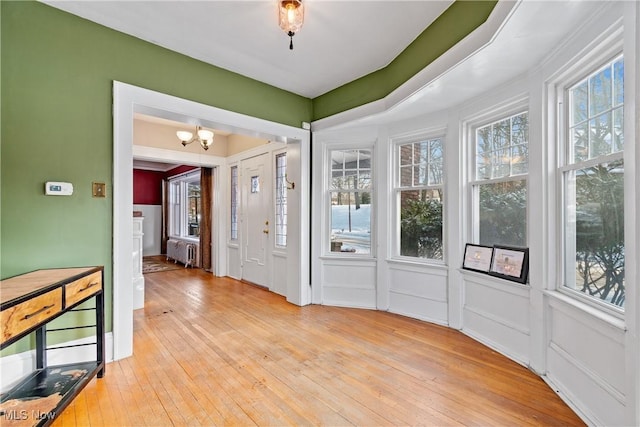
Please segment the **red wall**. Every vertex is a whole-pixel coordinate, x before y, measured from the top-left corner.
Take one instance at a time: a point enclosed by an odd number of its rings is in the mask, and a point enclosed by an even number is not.
[[[162,181],[165,176],[164,172],[135,169],[133,171],[133,204],[152,205],[162,205]]]
[[[198,167],[194,166],[181,165],[168,171],[165,173],[165,177],[169,178],[176,175],[187,172],[191,170],[198,169],[196,168]]]
[[[162,205],[162,180],[197,168],[196,166],[190,166],[182,165],[165,172],[154,171],[138,169],[133,169],[133,204],[150,205]]]

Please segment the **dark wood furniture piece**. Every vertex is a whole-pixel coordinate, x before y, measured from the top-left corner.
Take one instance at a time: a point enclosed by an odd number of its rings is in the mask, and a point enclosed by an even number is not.
[[[0,398],[0,425],[49,425],[78,394],[94,376],[103,377],[105,369],[103,266],[93,267],[67,268],[38,270],[0,281],[0,350],[35,332],[36,369],[19,383]],[[47,351],[78,347],[87,345],[96,346],[95,360],[54,366],[47,366]],[[95,342],[69,345],[60,344],[47,347],[47,334],[87,328],[95,330]],[[46,329],[48,323],[66,313],[92,310],[95,314],[95,324]],[[88,307],[91,303],[80,305],[91,299],[95,299],[95,305]]]

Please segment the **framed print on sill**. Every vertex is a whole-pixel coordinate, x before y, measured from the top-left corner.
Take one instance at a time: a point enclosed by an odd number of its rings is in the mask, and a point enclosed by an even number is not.
[[[524,248],[504,246],[496,246],[494,248],[489,274],[509,280],[524,284],[527,280],[528,276],[529,252],[528,248]]]
[[[463,269],[486,273],[490,271],[492,257],[493,255],[493,248],[491,247],[481,245],[477,245],[466,243],[463,263]]]

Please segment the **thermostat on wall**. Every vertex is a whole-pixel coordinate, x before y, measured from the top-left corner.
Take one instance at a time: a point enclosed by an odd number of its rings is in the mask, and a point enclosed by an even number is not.
[[[46,182],[45,187],[45,195],[62,195],[69,196],[73,194],[73,186],[71,183],[63,182]]]

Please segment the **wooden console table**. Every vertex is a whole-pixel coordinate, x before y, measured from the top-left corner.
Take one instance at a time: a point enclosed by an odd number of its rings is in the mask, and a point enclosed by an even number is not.
[[[67,268],[39,270],[0,281],[0,350],[35,331],[36,353],[36,369],[19,383],[0,398],[0,425],[48,426],[78,394],[94,376],[103,377],[105,368],[103,267]],[[53,366],[47,366],[47,351],[77,347],[91,345],[96,347],[96,360]],[[95,342],[70,345],[55,345],[47,348],[47,334],[85,328],[95,328]],[[65,313],[89,310],[95,312],[95,324],[56,329],[47,329],[47,324]],[[77,306],[93,298],[95,302],[95,307],[81,308]]]

